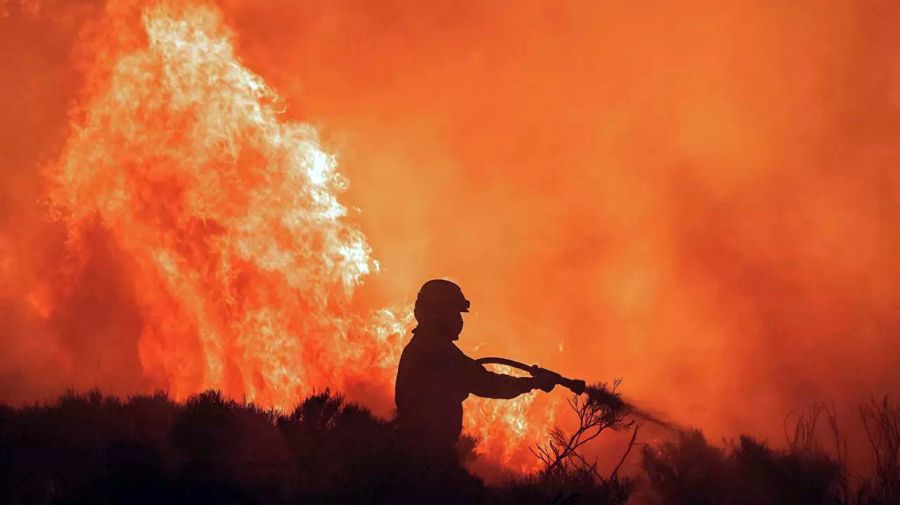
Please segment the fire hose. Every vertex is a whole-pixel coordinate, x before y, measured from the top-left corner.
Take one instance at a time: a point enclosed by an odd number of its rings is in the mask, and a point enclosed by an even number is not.
[[[527,365],[510,359],[497,357],[486,357],[475,360],[480,364],[492,364],[503,365],[519,369],[529,373],[534,377],[549,378],[551,382],[567,388],[577,395],[587,393],[591,400],[615,410],[624,409],[631,415],[643,420],[656,424],[668,430],[679,431],[683,429],[675,423],[662,419],[655,414],[624,401],[619,394],[609,390],[603,384],[587,387],[584,380],[567,378],[556,372],[534,365]]]
[[[549,377],[554,383],[567,388],[577,395],[584,393],[586,386],[585,380],[567,378],[556,372],[534,365],[527,365],[510,359],[498,357],[485,357],[475,360],[480,364],[495,364],[509,366],[529,373],[533,377]]]

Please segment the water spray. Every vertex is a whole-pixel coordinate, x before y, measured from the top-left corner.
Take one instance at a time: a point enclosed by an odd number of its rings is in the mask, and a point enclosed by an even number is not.
[[[679,427],[673,423],[664,420],[644,409],[639,408],[632,403],[624,400],[620,394],[610,389],[603,384],[588,385],[585,380],[567,378],[556,372],[536,365],[529,365],[506,358],[498,357],[486,357],[475,360],[480,364],[492,364],[508,366],[527,372],[533,377],[550,377],[554,383],[565,387],[577,395],[586,394],[590,400],[607,407],[612,410],[625,410],[630,415],[637,418],[657,425],[671,431],[680,431]]]

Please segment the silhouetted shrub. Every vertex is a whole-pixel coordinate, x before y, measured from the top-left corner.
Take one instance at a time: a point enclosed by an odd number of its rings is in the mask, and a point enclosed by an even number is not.
[[[862,482],[857,493],[857,502],[861,505],[895,505],[900,503],[900,407],[892,403],[888,397],[884,397],[879,401],[873,400],[867,405],[860,407],[860,416],[863,423],[873,458],[873,475]]]
[[[167,481],[174,453],[165,442],[178,406],[161,396],[147,397],[145,402],[131,400],[125,403],[113,398],[103,397],[99,392],[93,391],[83,395],[66,393],[53,405],[28,407],[13,411],[12,415],[4,416],[2,432],[2,452],[10,463],[2,474],[0,486],[3,503],[95,503],[118,502],[124,499],[139,503],[167,498]]]
[[[579,467],[560,472],[549,473],[541,472],[512,480],[492,490],[492,502],[512,505],[524,503],[564,504],[592,504],[619,505],[627,502],[636,484],[634,480],[627,478],[598,479],[588,468]]]
[[[628,418],[630,407],[621,397],[617,390],[620,381],[616,380],[610,385],[602,383],[590,385],[585,389],[586,395],[573,395],[567,402],[578,423],[569,434],[558,427],[551,430],[547,441],[532,448],[532,453],[543,463],[543,468],[537,473],[514,482],[507,488],[506,503],[515,503],[538,499],[546,503],[599,503],[614,505],[625,503],[630,496],[635,484],[634,479],[619,477],[619,471],[634,447],[640,426]],[[597,460],[592,460],[582,452],[587,445],[607,431],[629,430],[633,431],[631,439],[617,466],[607,475],[600,474]]]
[[[554,470],[528,475],[494,486],[486,486],[463,470],[424,466],[404,451],[390,421],[377,418],[365,409],[327,391],[309,397],[287,414],[231,400],[212,390],[177,404],[161,393],[118,400],[93,391],[83,394],[67,393],[52,404],[12,408],[0,404],[0,504],[208,503],[213,504],[364,503],[602,503],[610,505],[626,503],[635,487],[634,479],[598,475],[595,467],[575,451],[580,463],[554,465]],[[861,410],[875,453],[876,472],[852,492],[847,491],[843,460],[818,449],[812,440],[814,416],[798,417],[798,431],[785,450],[775,450],[748,436],[721,447],[710,445],[700,431],[680,431],[674,440],[653,447],[643,446],[644,489],[650,500],[663,504],[718,505],[817,504],[896,505],[898,409],[884,399]],[[477,440],[465,436],[459,445],[463,461],[474,457]]]
[[[172,401],[163,393],[118,400],[93,391],[85,394],[66,393],[53,404],[14,409],[0,405],[0,504],[101,503],[399,503],[416,501],[429,493],[430,482],[453,483],[459,493],[441,488],[441,497],[466,496],[489,499],[482,482],[461,470],[445,475],[426,474],[403,452],[390,422],[373,416],[370,411],[327,391],[308,397],[288,415],[231,400],[212,390],[191,397],[183,405]],[[463,458],[472,458],[476,440],[464,436],[461,451]]]
[[[823,452],[794,450],[776,451],[769,448],[763,443],[747,436],[742,436],[737,443],[727,448],[720,448],[709,445],[699,430],[681,432],[676,440],[665,443],[658,447],[644,447],[642,464],[657,502],[667,504],[715,504],[778,505],[782,504],[823,505],[844,503],[841,485],[842,468],[840,463]]]
[[[661,503],[676,505],[684,504],[698,505],[727,503],[729,473],[724,452],[719,448],[709,445],[700,431],[693,430],[680,432],[676,440],[667,442],[658,447],[644,447],[642,464],[652,489]]]

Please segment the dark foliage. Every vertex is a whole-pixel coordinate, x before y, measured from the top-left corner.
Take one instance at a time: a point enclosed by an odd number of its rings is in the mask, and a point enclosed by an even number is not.
[[[858,480],[851,493],[833,413],[825,409],[833,428],[836,451],[821,450],[815,443],[815,421],[822,409],[798,416],[785,450],[775,450],[748,436],[722,447],[711,446],[699,431],[680,431],[675,439],[656,447],[643,446],[643,482],[617,476],[618,469],[603,477],[579,450],[596,432],[630,428],[620,411],[586,400],[572,403],[582,420],[581,429],[569,434],[559,433],[545,449],[545,470],[498,486],[486,486],[464,471],[429,466],[409,459],[389,422],[375,417],[367,410],[327,391],[311,396],[286,414],[227,399],[211,390],[178,404],[162,393],[120,400],[95,393],[63,395],[56,403],[14,409],[0,404],[0,504],[229,503],[484,503],[625,504],[637,484],[649,499],[660,504],[722,505],[819,504],[897,505],[899,410],[886,399],[860,409],[874,454],[875,474]],[[459,445],[462,461],[474,459],[477,441],[465,436]]]
[[[643,466],[656,502],[665,504],[784,505],[834,505],[855,503],[848,496],[845,489],[844,468],[839,460],[823,451],[794,447],[781,451],[771,449],[765,444],[746,435],[726,449],[709,445],[701,432],[695,430],[680,433],[677,440],[665,443],[657,448],[644,447]]]
[[[544,464],[542,470],[535,475],[520,481],[514,491],[536,494],[540,490],[556,492],[554,501],[596,503],[612,505],[626,503],[636,482],[632,479],[619,477],[619,470],[635,445],[638,429],[634,421],[628,421],[629,407],[622,399],[617,390],[619,383],[618,379],[610,386],[604,383],[587,386],[584,398],[576,394],[567,402],[579,423],[570,434],[557,427],[552,430],[547,442],[532,449],[532,453]],[[608,476],[600,473],[596,459],[592,461],[582,452],[584,447],[608,430],[618,431],[632,429],[632,437],[618,464]]]
[[[214,391],[203,392],[182,403],[173,402],[163,393],[120,400],[103,396],[96,391],[81,395],[66,394],[53,404],[14,409],[0,405],[0,504],[190,503],[194,504],[265,503],[418,503],[422,502],[549,503],[565,489],[585,498],[605,496],[590,477],[566,481],[535,477],[497,487],[485,487],[480,480],[461,470],[428,468],[407,458],[389,422],[375,417],[367,410],[326,391],[309,397],[287,414],[229,400]],[[462,461],[474,459],[477,440],[464,436],[459,447]],[[569,503],[590,503],[582,499]]]
[[[880,401],[872,400],[869,405],[860,407],[860,415],[873,456],[874,469],[873,475],[862,482],[856,494],[857,502],[861,505],[891,505],[900,503],[900,407],[892,403],[888,397],[883,397]]]
[[[874,468],[873,475],[851,479],[847,467],[847,445],[840,431],[834,406],[824,403],[813,404],[805,411],[785,418],[786,449],[776,450],[751,437],[744,436],[723,448],[711,446],[699,430],[681,430],[676,439],[655,447],[644,447],[642,465],[649,483],[650,499],[660,504],[789,505],[900,505],[900,409],[885,398],[860,408],[860,416],[869,441]],[[819,427],[823,417],[827,424],[823,434]]]

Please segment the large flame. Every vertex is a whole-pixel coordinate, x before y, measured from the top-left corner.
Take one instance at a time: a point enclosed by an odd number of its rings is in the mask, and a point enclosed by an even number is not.
[[[348,211],[334,196],[347,183],[336,171],[335,158],[322,150],[311,127],[279,120],[274,91],[236,60],[228,33],[215,10],[194,6],[179,12],[166,3],[147,8],[141,16],[147,46],[116,55],[108,81],[85,106],[84,117],[66,146],[51,195],[68,225],[76,249],[85,223],[97,218],[133,261],[136,296],[145,317],[140,343],[141,362],[147,373],[164,378],[177,398],[210,386],[249,400],[286,407],[316,385],[343,388],[348,375],[362,368],[389,367],[403,325],[388,311],[361,320],[347,308],[349,298],[363,276],[377,268],[362,233],[344,220]]]
[[[834,399],[846,426],[853,426],[856,405],[870,396],[898,392],[900,300],[898,232],[900,135],[899,9],[891,0],[768,2],[686,0],[647,6],[618,2],[399,2],[195,0],[0,0],[0,111],[0,313],[0,399],[19,403],[52,397],[68,387],[121,394],[165,388],[181,397],[208,386],[268,405],[288,406],[308,391],[331,386],[389,416],[394,362],[408,335],[408,303],[423,280],[446,275],[458,281],[474,304],[459,344],[471,356],[502,355],[594,381],[622,377],[625,395],[717,437],[746,432],[781,440],[783,415],[813,400]],[[467,401],[467,429],[481,435],[484,451],[514,467],[529,461],[528,442],[544,431],[563,392],[504,401]],[[850,445],[865,443],[864,433],[849,434]],[[351,185],[337,175],[334,154]]]
[[[336,170],[336,157],[324,151],[312,126],[284,120],[278,95],[235,57],[231,34],[217,10],[201,4],[177,7],[164,1],[141,10],[140,25],[147,39],[96,63],[109,73],[94,86],[52,177],[51,198],[69,233],[69,247],[77,253],[86,247],[83,229],[99,223],[130,260],[136,300],[144,320],[138,348],[144,373],[179,398],[210,387],[267,406],[288,408],[318,387],[345,391],[363,382],[387,397],[409,322],[409,310],[375,310],[361,315],[351,301],[356,287],[378,266],[363,235],[336,196],[348,183]],[[506,444],[528,444],[544,425],[529,428],[527,412],[532,396],[509,403],[479,403],[471,410],[466,423],[491,453],[503,457]]]

